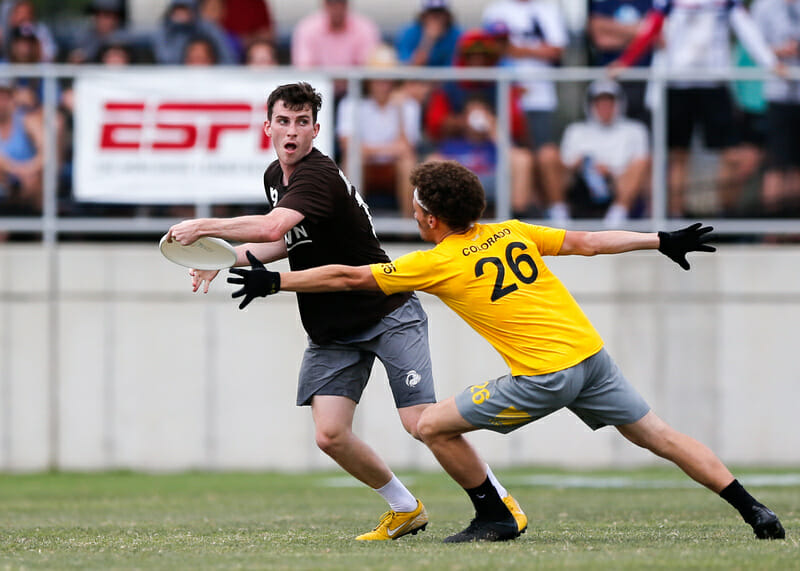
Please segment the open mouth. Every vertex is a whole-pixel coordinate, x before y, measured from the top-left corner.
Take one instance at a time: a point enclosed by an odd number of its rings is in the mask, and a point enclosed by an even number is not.
[[[297,144],[295,143],[289,142],[284,145],[285,150],[289,151],[291,152],[296,150],[297,148]]]

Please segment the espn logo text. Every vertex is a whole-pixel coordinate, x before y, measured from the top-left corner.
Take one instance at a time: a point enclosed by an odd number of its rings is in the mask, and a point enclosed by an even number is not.
[[[217,151],[227,137],[235,136],[239,139],[243,135],[252,139],[252,147],[258,151],[270,149],[270,138],[264,133],[263,121],[266,116],[266,105],[256,105],[246,101],[228,102],[199,102],[169,101],[149,104],[143,101],[109,101],[104,104],[99,146],[102,151],[125,151],[146,150],[179,152],[196,150]]]

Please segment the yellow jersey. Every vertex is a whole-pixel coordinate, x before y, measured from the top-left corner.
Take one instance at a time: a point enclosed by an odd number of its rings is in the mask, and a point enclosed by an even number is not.
[[[370,269],[381,290],[387,294],[416,290],[436,295],[460,316],[498,351],[510,367],[512,375],[537,375],[555,372],[577,364],[603,348],[603,340],[567,289],[543,262],[542,255],[557,255],[563,243],[566,231],[510,220],[494,224],[475,224],[467,233],[450,235],[430,250],[412,252],[392,262],[371,264]]]

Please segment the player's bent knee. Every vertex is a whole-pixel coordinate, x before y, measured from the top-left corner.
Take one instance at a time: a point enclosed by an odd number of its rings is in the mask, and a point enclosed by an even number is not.
[[[337,450],[344,446],[347,440],[348,432],[341,430],[322,430],[318,429],[315,436],[317,445],[319,449],[329,455],[335,454]]]
[[[420,404],[398,409],[401,422],[405,430],[414,438],[418,440],[421,440],[418,429],[419,420],[425,410],[433,406],[433,403],[427,403],[425,404]]]
[[[431,407],[422,413],[416,427],[416,431],[419,439],[421,439],[425,444],[429,444],[444,436],[444,433],[441,429],[441,425],[438,421],[436,413],[436,407]]]

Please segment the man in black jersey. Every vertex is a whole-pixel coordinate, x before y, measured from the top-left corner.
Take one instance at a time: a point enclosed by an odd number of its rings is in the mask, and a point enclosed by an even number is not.
[[[388,295],[375,291],[296,294],[301,318],[309,340],[299,375],[297,405],[311,405],[318,446],[349,473],[377,491],[391,506],[374,530],[356,537],[362,540],[389,540],[424,529],[429,521],[424,507],[392,473],[380,457],[352,432],[353,415],[367,381],[376,355],[385,367],[402,425],[411,435],[418,439],[417,422],[424,409],[435,402],[427,330],[427,318],[416,296],[408,293]],[[390,261],[376,237],[367,205],[335,163],[312,146],[319,129],[316,117],[321,105],[321,97],[307,82],[280,86],[268,96],[266,130],[278,157],[265,171],[264,181],[269,213],[224,219],[210,218],[184,221],[170,228],[166,238],[187,245],[206,235],[244,243],[237,247],[237,266],[246,266],[288,257],[292,271],[330,264],[359,265]],[[488,468],[486,480],[476,498],[489,487],[498,501],[491,509],[510,524],[514,538],[524,531],[528,522],[515,500],[505,491]],[[193,291],[208,291],[209,284],[219,272],[191,270]],[[477,462],[482,462],[464,438],[457,444]],[[240,305],[242,309],[253,299],[247,296]]]

